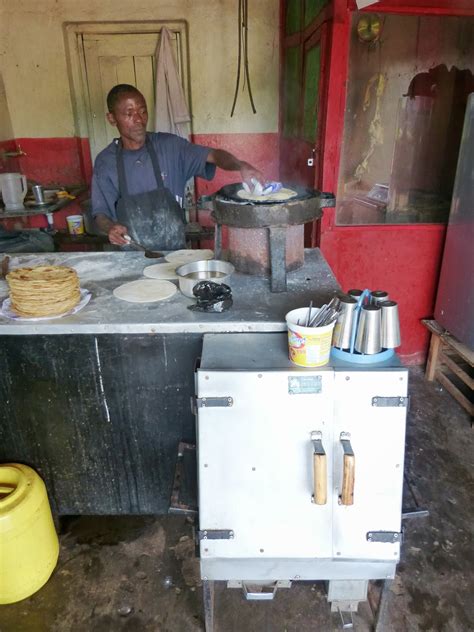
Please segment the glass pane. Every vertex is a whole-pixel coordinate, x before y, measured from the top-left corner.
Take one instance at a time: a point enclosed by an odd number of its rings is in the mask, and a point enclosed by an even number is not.
[[[304,23],[305,27],[309,25],[317,16],[320,12],[323,7],[327,5],[329,0],[305,0]]]
[[[308,50],[305,59],[304,105],[303,124],[303,134],[305,139],[311,142],[315,141],[316,137],[318,121],[319,91],[320,67],[320,44]]]
[[[286,34],[289,35],[297,32],[301,30],[301,11],[302,7],[301,0],[287,0],[286,5]]]
[[[468,94],[474,91],[474,18],[387,15],[382,19],[377,15],[354,13],[350,46],[348,86],[338,189],[336,218],[338,224],[421,223],[446,222],[448,218],[464,117]]]
[[[298,135],[298,118],[300,99],[300,46],[290,47],[285,50],[285,66],[284,89],[284,119],[283,132],[285,136],[294,136]]]

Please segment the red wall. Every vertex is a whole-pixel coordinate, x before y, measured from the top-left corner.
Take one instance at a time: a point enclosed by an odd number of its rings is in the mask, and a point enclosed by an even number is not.
[[[424,362],[427,353],[429,337],[420,320],[433,314],[446,229],[445,225],[416,224],[404,226],[336,226],[335,221],[335,209],[326,209],[321,225],[320,246],[343,289],[358,288],[382,289],[388,291],[393,299],[399,301],[402,342],[399,352],[406,364],[419,364]],[[329,42],[329,76],[327,94],[327,115],[325,123],[324,156],[322,190],[337,192],[338,173],[342,138],[348,65],[350,14],[347,0],[334,0]],[[397,12],[413,12],[413,5],[417,5],[420,13],[432,12],[434,5],[438,6],[438,12],[474,14],[474,9],[470,0],[429,0],[423,1],[385,0],[368,10],[393,10]],[[313,236],[315,242],[317,234],[315,229]]]

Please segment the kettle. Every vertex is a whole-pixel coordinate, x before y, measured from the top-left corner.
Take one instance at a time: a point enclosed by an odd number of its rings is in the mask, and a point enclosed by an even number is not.
[[[0,176],[0,189],[4,202],[5,210],[20,210],[24,209],[23,201],[27,192],[27,183],[26,176],[19,173],[2,173]]]

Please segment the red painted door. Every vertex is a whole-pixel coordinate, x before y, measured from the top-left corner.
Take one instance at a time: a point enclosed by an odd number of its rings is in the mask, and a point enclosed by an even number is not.
[[[297,184],[317,189],[321,189],[322,173],[322,152],[323,126],[325,107],[325,75],[324,70],[326,35],[326,24],[322,24],[304,40],[286,47],[284,53],[283,108],[280,165],[280,177],[283,182]],[[305,239],[307,247],[311,245],[311,237],[314,227],[309,223],[305,228]]]

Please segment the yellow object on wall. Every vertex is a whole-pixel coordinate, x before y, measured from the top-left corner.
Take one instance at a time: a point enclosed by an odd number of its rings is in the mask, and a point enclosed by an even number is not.
[[[57,563],[59,552],[59,541],[55,530],[44,482],[32,468],[21,464],[2,464],[0,468],[0,604],[14,603],[30,596],[42,587],[50,577]]]

